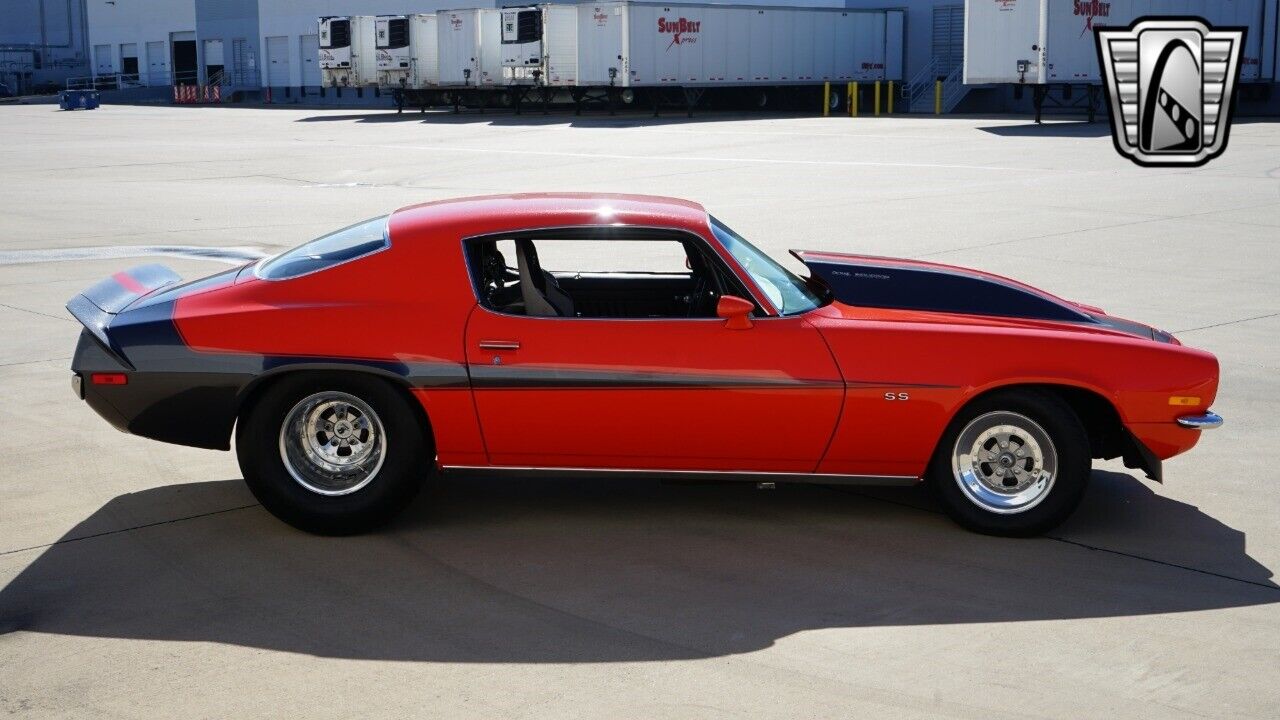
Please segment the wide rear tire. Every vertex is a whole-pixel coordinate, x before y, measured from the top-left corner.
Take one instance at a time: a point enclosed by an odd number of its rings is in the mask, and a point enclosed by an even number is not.
[[[984,534],[1019,537],[1040,535],[1056,527],[1074,512],[1083,496],[1091,470],[1090,445],[1086,431],[1071,407],[1055,395],[1035,390],[1009,390],[982,397],[965,407],[944,433],[927,472],[927,482],[949,516],[965,528]]]
[[[284,378],[267,388],[241,417],[236,434],[238,460],[248,487],[267,510],[294,527],[317,534],[336,535],[359,533],[381,525],[403,510],[419,491],[429,472],[431,456],[429,437],[405,394],[379,378],[356,374],[308,373]]]

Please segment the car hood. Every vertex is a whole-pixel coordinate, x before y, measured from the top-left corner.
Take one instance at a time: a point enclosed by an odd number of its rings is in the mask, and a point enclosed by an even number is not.
[[[1075,327],[1088,326],[1161,342],[1176,342],[1171,335],[1140,323],[1108,315],[1099,308],[1061,298],[1016,280],[973,269],[916,260],[818,251],[791,250],[792,254],[809,268],[813,276],[824,284],[838,302],[851,306],[928,312],[1071,324]]]

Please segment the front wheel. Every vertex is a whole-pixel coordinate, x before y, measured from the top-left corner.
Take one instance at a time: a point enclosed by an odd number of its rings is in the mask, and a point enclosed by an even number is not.
[[[1061,524],[1081,502],[1091,469],[1090,447],[1085,429],[1072,409],[1057,396],[1037,391],[1006,391],[978,399],[963,410],[945,432],[928,471],[929,484],[948,514],[961,525],[979,533],[1007,536],[1028,536],[1041,534]]]
[[[267,510],[294,527],[319,534],[348,534],[368,530],[394,517],[417,494],[427,473],[429,443],[407,397],[384,381],[366,375],[308,374],[285,378],[266,389],[237,425],[236,441],[239,464],[250,489]]]

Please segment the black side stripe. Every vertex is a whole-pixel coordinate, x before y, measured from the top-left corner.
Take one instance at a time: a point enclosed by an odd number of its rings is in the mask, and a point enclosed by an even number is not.
[[[577,369],[511,367],[488,365],[472,365],[471,370],[472,385],[477,389],[581,389],[604,388],[613,390],[626,389],[680,388],[689,389],[727,389],[732,388],[755,389],[786,388],[839,388],[844,386],[840,381],[771,376],[675,373],[657,373],[630,371],[575,370]]]
[[[472,365],[471,370],[472,387],[478,390],[493,389],[515,390],[524,389],[584,389],[635,390],[669,388],[692,389],[814,389],[935,388],[944,389],[958,386],[912,383],[874,382],[844,382],[833,380],[754,375],[735,375],[586,370],[555,368],[508,367],[499,365]]]

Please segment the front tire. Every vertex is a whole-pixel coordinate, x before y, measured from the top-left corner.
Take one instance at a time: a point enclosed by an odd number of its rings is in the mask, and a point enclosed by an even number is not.
[[[240,419],[236,434],[238,460],[248,487],[267,510],[294,527],[317,534],[338,535],[362,532],[384,523],[402,510],[419,491],[428,473],[430,456],[426,430],[420,425],[408,398],[385,381],[371,376],[326,373],[289,376],[268,387]]]
[[[984,534],[1022,537],[1042,534],[1061,524],[1080,504],[1091,470],[1090,446],[1086,431],[1073,410],[1057,396],[1039,391],[1020,390],[998,392],[974,401],[959,414],[944,433],[928,471],[929,485],[950,517],[965,528]]]

